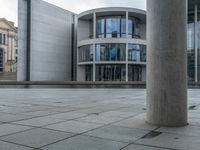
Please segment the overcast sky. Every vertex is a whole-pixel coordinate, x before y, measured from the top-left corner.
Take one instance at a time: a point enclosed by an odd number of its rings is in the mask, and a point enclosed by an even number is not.
[[[83,11],[95,8],[104,7],[130,7],[137,8],[141,9],[146,10],[146,0],[43,0],[56,5],[73,12],[78,13],[83,12]],[[0,0],[0,18],[2,18],[2,17],[15,22],[15,25],[17,25],[17,7],[18,0]]]

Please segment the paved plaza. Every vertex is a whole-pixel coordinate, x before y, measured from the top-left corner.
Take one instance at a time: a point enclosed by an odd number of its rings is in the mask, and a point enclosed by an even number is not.
[[[167,128],[149,125],[145,123],[146,103],[146,90],[140,89],[0,89],[0,150],[168,150],[200,150],[200,89],[189,90],[189,119],[190,125],[186,127],[176,128]]]

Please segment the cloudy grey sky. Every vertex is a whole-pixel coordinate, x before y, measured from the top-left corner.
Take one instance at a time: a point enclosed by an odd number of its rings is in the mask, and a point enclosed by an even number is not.
[[[137,8],[141,9],[146,10],[146,0],[43,0],[56,5],[63,8],[73,12],[78,13],[83,12],[83,11],[95,8],[104,7],[130,7]],[[4,17],[11,21],[13,21],[17,24],[17,7],[18,0],[0,0],[0,18]]]

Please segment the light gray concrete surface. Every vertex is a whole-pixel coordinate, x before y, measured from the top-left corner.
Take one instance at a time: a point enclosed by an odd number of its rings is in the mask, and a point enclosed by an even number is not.
[[[147,103],[148,107],[147,120],[149,123],[164,126],[182,126],[187,125],[187,78],[186,80],[187,74],[187,55],[186,51],[187,37],[186,31],[187,27],[187,4],[186,0],[148,0],[147,3],[147,65]]]
[[[200,90],[189,90],[189,126],[178,128],[174,128],[154,126],[146,123],[146,90],[140,89],[0,89],[0,150],[32,150],[36,149],[41,150],[123,150],[199,150],[200,136]]]
[[[41,0],[32,0],[31,3],[31,46],[30,75],[31,81],[37,81],[60,80],[66,80],[70,81],[72,78],[72,58],[73,60],[72,53],[72,24],[75,23],[76,15],[73,13],[58,7],[48,3]],[[26,11],[27,9],[27,2],[23,0],[19,0],[19,43],[19,47],[18,80],[24,81],[26,76],[26,59],[27,23],[27,15]]]

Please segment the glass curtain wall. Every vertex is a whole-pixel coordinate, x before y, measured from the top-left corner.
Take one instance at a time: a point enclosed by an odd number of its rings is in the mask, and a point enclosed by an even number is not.
[[[96,47],[96,61],[125,61],[126,57],[126,44],[97,44]]]
[[[142,81],[142,66],[140,65],[129,65],[128,68],[128,80],[131,81]]]
[[[146,46],[144,45],[133,44],[129,44],[128,47],[128,59],[129,61],[140,62],[146,62]]]
[[[96,65],[96,81],[125,81],[126,79],[126,69],[125,65],[110,65],[105,64],[101,65]]]
[[[125,16],[108,16],[104,17],[101,17],[97,18],[96,33],[96,37],[99,38],[125,38],[126,36],[126,20]],[[129,17],[128,24],[128,37],[131,38],[140,38],[140,20],[134,17]]]
[[[195,36],[194,29],[195,25],[194,20],[194,11],[189,11],[188,16],[188,22],[187,37],[187,42],[188,42],[187,44],[188,48],[187,46],[188,52],[188,81],[192,82],[195,81]]]
[[[85,68],[85,81],[93,81],[93,65],[86,65]]]
[[[129,17],[128,24],[128,37],[131,38],[140,38],[140,20],[136,18],[132,17],[130,19]]]
[[[198,6],[198,15],[197,19],[198,17],[197,22],[198,20],[197,25],[197,42],[198,56],[198,82],[200,82],[200,6]]]
[[[101,17],[97,18],[96,31],[96,37],[99,38],[119,38],[126,37],[126,20],[125,16],[108,16],[104,17]]]
[[[86,62],[93,61],[93,45],[84,45],[86,46],[81,46],[79,49],[79,62]]]

